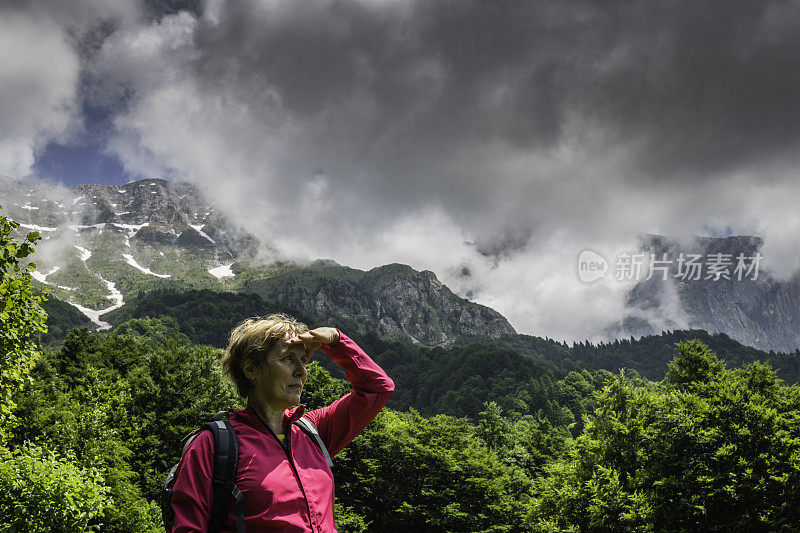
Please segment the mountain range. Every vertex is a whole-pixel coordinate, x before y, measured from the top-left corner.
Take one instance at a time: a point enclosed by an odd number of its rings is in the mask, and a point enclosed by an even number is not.
[[[267,300],[333,323],[347,323],[361,331],[374,330],[385,339],[407,340],[425,346],[450,346],[462,337],[479,336],[500,339],[517,333],[499,312],[452,293],[431,271],[417,271],[407,265],[389,264],[362,272],[325,259],[303,264],[277,260],[274,248],[258,237],[255,229],[237,227],[193,185],[151,178],[118,186],[92,185],[60,187],[0,177],[0,203],[5,215],[21,224],[20,231],[37,231],[44,237],[37,247],[35,280],[51,290],[51,297],[73,304],[100,329],[111,326],[102,317],[143,291],[158,289],[198,289],[257,294]],[[674,260],[663,275],[638,282],[628,296],[628,318],[606,329],[608,338],[649,335],[667,329],[701,329],[711,333],[724,333],[743,344],[765,350],[793,352],[800,347],[800,279],[778,282],[762,271],[756,278],[691,279],[681,275],[680,267]],[[643,235],[640,250],[659,258],[682,253],[708,257],[714,254],[755,256],[763,242],[755,237],[700,238],[679,241],[656,235]]]

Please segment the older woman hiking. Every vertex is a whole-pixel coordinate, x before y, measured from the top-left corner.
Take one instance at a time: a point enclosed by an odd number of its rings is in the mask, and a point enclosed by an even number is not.
[[[335,532],[334,513],[334,482],[331,470],[321,450],[309,435],[293,423],[302,416],[312,421],[331,456],[339,452],[369,424],[387,402],[395,386],[384,371],[350,339],[336,328],[324,327],[309,330],[307,326],[286,315],[271,315],[262,319],[248,319],[235,328],[222,361],[223,371],[232,378],[241,396],[248,398],[245,410],[229,410],[229,422],[235,431],[239,442],[236,484],[245,496],[242,505],[245,529],[249,532],[272,531],[299,532]],[[212,485],[214,441],[210,431],[203,431],[192,443],[183,455],[172,498],[175,517],[173,532],[206,532],[214,491]],[[319,347],[343,369],[353,390],[328,406],[304,414],[304,408],[298,405],[307,375],[305,366]],[[238,531],[233,504],[220,532]]]

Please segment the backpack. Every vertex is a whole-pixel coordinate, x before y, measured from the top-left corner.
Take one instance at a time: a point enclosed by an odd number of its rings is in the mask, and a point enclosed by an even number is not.
[[[208,533],[217,533],[225,522],[231,497],[235,501],[237,533],[245,533],[243,510],[244,495],[235,483],[235,477],[238,470],[238,438],[235,431],[227,419],[227,411],[219,411],[211,420],[182,439],[181,458],[195,438],[205,430],[212,431],[214,446],[214,472],[212,478],[214,490],[208,526]],[[163,523],[167,533],[171,533],[174,522],[174,513],[171,500],[180,465],[180,460],[169,472],[162,487],[160,501]],[[307,434],[323,454],[329,467],[333,466],[330,455],[319,434],[318,430],[311,420],[304,416],[294,422],[303,432]]]

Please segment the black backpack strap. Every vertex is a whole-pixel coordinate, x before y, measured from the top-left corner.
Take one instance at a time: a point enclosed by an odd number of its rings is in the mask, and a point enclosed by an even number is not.
[[[307,434],[321,451],[323,454],[329,467],[333,468],[333,463],[327,448],[322,440],[318,430],[312,421],[304,416],[295,421],[295,422],[302,431]]]
[[[214,420],[205,424],[203,428],[211,431],[214,441],[214,471],[212,479],[213,493],[213,503],[209,519],[208,532],[213,533],[218,532],[224,525],[228,512],[230,498],[233,497],[236,508],[237,533],[245,533],[243,510],[243,504],[244,496],[235,483],[235,479],[238,468],[238,439],[234,430],[227,420]]]

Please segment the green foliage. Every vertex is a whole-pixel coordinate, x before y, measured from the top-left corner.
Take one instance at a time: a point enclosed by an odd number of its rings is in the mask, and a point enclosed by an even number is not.
[[[42,447],[26,445],[13,452],[0,447],[0,532],[18,532],[35,533],[103,531],[102,517],[110,506],[109,490],[104,483],[104,478],[99,469],[93,467],[83,468],[75,465],[74,457],[65,459]]]
[[[302,397],[302,403],[308,411],[323,407],[328,405],[350,391],[351,387],[346,381],[334,378],[326,371],[321,367],[317,361],[311,361],[306,367],[308,374]]]
[[[27,420],[15,439],[49,443],[61,453],[73,455],[82,467],[95,466],[104,473],[112,504],[105,514],[106,531],[152,531],[158,528],[159,518],[154,500],[168,468],[178,459],[180,438],[222,408],[235,406],[237,401],[229,384],[221,378],[218,360],[221,352],[210,347],[181,344],[177,338],[156,339],[129,334],[96,335],[84,330],[70,332],[60,352],[48,352],[34,371],[34,382],[20,400],[17,414]],[[156,322],[157,332],[164,323]]]
[[[42,345],[51,347],[59,345],[70,331],[73,329],[93,326],[89,318],[73,306],[63,301],[53,298],[51,294],[48,299],[40,304],[47,314],[47,332],[41,336]]]
[[[370,531],[521,531],[525,506],[531,490],[531,480],[522,472],[504,465],[496,453],[488,449],[477,436],[475,427],[464,420],[441,415],[427,419],[413,411],[406,413],[384,411],[354,442],[336,457],[334,472],[337,483],[337,496],[342,504],[357,510],[370,525]]]
[[[133,450],[133,460],[137,467],[146,497],[155,498],[165,475],[171,465],[178,461],[180,451],[178,444],[181,438],[207,420],[218,410],[242,406],[242,400],[237,397],[231,385],[222,378],[219,362],[221,351],[205,346],[181,346],[167,343],[150,354],[143,363],[131,370],[128,379],[132,390],[131,425],[127,436]]]
[[[14,399],[23,385],[40,353],[38,335],[46,331],[46,315],[41,307],[42,297],[33,294],[29,269],[35,268],[35,263],[23,268],[19,262],[33,252],[35,242],[41,238],[37,232],[30,232],[20,243],[11,235],[20,225],[0,215],[0,443],[7,437],[7,432],[12,419],[11,414],[15,404]]]
[[[757,363],[731,370],[701,341],[680,342],[661,383],[653,383],[628,370],[613,377],[608,371],[553,366],[544,354],[520,354],[521,348],[477,343],[430,349],[381,340],[374,332],[357,341],[391,374],[398,388],[391,402],[404,408],[417,406],[427,414],[452,413],[466,418],[386,410],[334,460],[337,494],[336,518],[342,532],[391,531],[791,531],[800,523],[800,389],[783,383],[768,365]],[[108,333],[71,330],[60,349],[47,351],[17,384],[15,416],[26,423],[16,428],[0,453],[0,531],[71,531],[152,532],[161,529],[155,499],[160,483],[179,453],[179,439],[219,409],[242,405],[219,369],[220,349],[192,344],[200,337],[232,327],[223,314],[250,310],[244,297],[226,300],[215,293],[197,291],[189,295],[164,293],[144,302],[165,307],[158,317],[132,317]],[[327,405],[351,388],[324,368],[331,363],[321,356],[311,364],[302,402],[310,409]],[[541,351],[581,357],[603,351],[582,343],[573,348],[540,338],[535,344]],[[642,345],[615,343],[609,353],[626,354],[634,367],[645,368]],[[207,324],[198,321],[203,313],[214,319]],[[216,298],[222,302],[219,310],[208,307]],[[21,319],[29,322],[41,317],[35,313]],[[34,303],[32,292],[23,297]]]
[[[510,424],[502,416],[502,411],[499,407],[496,402],[485,402],[485,410],[480,413],[476,436],[482,440],[490,450],[497,450],[503,448],[507,442]]]
[[[366,533],[369,529],[369,523],[364,520],[363,516],[360,515],[351,508],[340,505],[336,505],[334,510],[335,520],[339,533]]]
[[[566,464],[552,465],[549,477],[541,482],[541,495],[531,513],[533,522],[554,521],[559,526],[578,526],[581,530],[756,531],[793,530],[800,522],[800,497],[795,489],[800,481],[800,389],[785,386],[768,366],[758,363],[743,369],[728,370],[704,344],[697,342],[682,343],[663,384],[641,384],[621,376],[602,391],[596,411],[577,440],[574,454]]]
[[[181,344],[190,344],[191,340],[184,334],[180,332],[177,321],[174,317],[168,316],[163,316],[155,318],[148,317],[132,319],[125,321],[112,329],[111,336],[136,336],[146,340],[150,346],[156,346],[168,340]]]
[[[21,398],[17,414],[27,422],[18,429],[15,441],[31,441],[44,442],[63,455],[74,457],[81,468],[99,468],[104,474],[112,503],[104,514],[105,531],[151,531],[156,523],[154,507],[143,499],[132,466],[133,452],[125,432],[131,400],[130,384],[119,373],[130,366],[133,359],[146,353],[145,343],[127,342],[111,339],[105,343],[85,330],[74,330],[68,337],[61,352],[48,352],[34,371],[34,382]]]
[[[725,364],[705,345],[698,340],[692,340],[687,342],[677,343],[678,355],[669,365],[669,369],[665,377],[664,382],[669,384],[680,390],[693,391],[703,388],[719,378],[725,370]]]
[[[356,339],[395,380],[396,390],[388,406],[400,410],[413,408],[426,415],[441,413],[477,419],[486,402],[493,402],[510,416],[530,415],[536,418],[549,420],[555,426],[569,427],[575,436],[579,434],[583,426],[583,415],[594,409],[594,394],[613,376],[605,370],[593,371],[584,370],[564,372],[520,354],[513,350],[485,344],[460,345],[449,348],[427,348],[413,347],[397,342],[385,342],[373,334]]]

